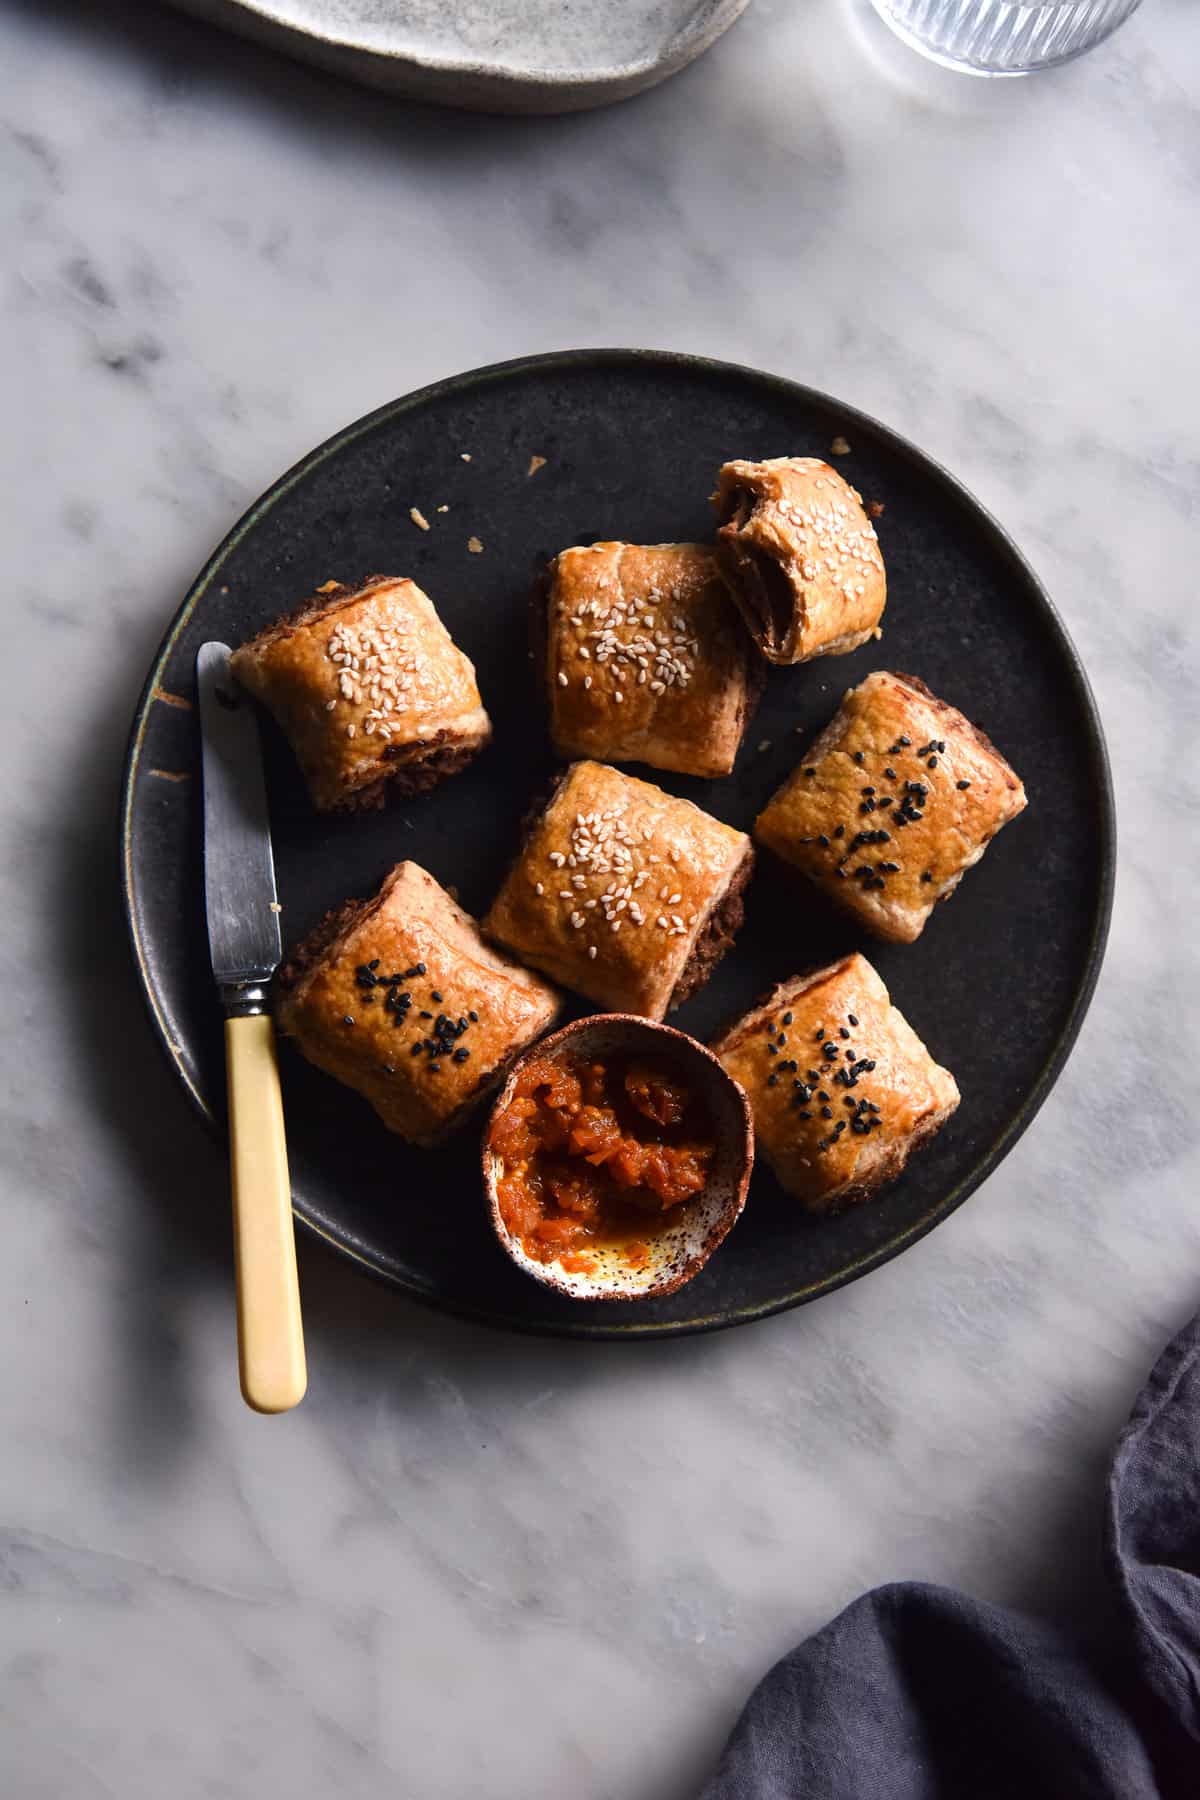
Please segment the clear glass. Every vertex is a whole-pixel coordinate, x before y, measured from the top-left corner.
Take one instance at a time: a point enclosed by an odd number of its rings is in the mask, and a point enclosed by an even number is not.
[[[992,0],[872,0],[876,10],[902,39],[943,65],[979,75],[1021,75],[1070,60],[1103,41],[1136,11],[1142,0]]]

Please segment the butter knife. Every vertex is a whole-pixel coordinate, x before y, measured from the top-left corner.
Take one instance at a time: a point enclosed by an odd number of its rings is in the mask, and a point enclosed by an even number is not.
[[[196,667],[202,742],[205,901],[212,968],[223,1008],[230,1140],[240,1383],[245,1402],[260,1413],[290,1410],[303,1398],[307,1382],[285,1131],[268,987],[281,959],[281,938],[270,832],[258,728],[251,701],[233,683],[227,645],[209,641],[199,649]]]

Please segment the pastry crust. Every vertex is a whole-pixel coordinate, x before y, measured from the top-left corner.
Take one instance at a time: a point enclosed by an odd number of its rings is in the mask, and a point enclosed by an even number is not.
[[[713,500],[720,522],[717,539],[721,568],[754,640],[768,662],[793,665],[823,655],[848,653],[878,633],[886,599],[886,577],[876,535],[857,494],[832,467],[815,458],[789,457],[758,462],[732,461],[722,466]]]
[[[355,590],[330,581],[303,606],[236,650],[230,662],[237,679],[270,710],[291,742],[318,810],[382,806],[389,784],[406,793],[422,791],[463,767],[492,735],[471,662],[453,642],[428,596],[411,580],[376,575]]]
[[[930,1139],[958,1106],[960,1095],[952,1074],[936,1063],[890,998],[886,986],[870,963],[857,953],[820,970],[785,981],[711,1046],[726,1069],[745,1089],[753,1110],[757,1149],[771,1165],[782,1186],[812,1212],[827,1213],[864,1199],[900,1174],[912,1152]]]
[[[637,545],[603,542],[564,550],[551,562],[546,587],[541,666],[546,686],[552,742],[559,755],[615,762],[634,761],[702,777],[719,777],[730,773],[760,690],[756,677],[759,664],[723,582],[713,548],[696,544]]]
[[[908,943],[918,938],[936,902],[947,898],[1003,825],[1022,811],[1028,801],[1021,781],[989,739],[953,707],[936,698],[919,678],[894,672],[875,672],[846,694],[835,716],[755,822],[754,838],[818,883],[878,937]]]
[[[609,1010],[629,1012],[657,1020],[701,985],[731,942],[741,919],[741,891],[753,862],[751,839],[687,802],[603,764],[584,760],[567,769],[542,813],[531,823],[523,847],[483,925],[483,931],[556,980]]]
[[[484,943],[476,923],[424,869],[410,861],[394,867],[373,900],[348,902],[329,917],[292,954],[278,976],[277,1019],[282,1032],[295,1039],[306,1059],[366,1097],[389,1129],[417,1145],[430,1146],[447,1137],[498,1083],[517,1054],[552,1025],[561,1003],[551,986]]]

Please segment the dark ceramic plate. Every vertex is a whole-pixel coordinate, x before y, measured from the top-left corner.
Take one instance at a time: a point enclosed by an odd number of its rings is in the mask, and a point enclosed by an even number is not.
[[[958,1114],[897,1185],[872,1203],[825,1223],[806,1220],[760,1165],[742,1221],[698,1278],[668,1300],[573,1304],[519,1274],[489,1232],[473,1129],[443,1152],[414,1151],[385,1132],[365,1103],[284,1050],[284,1084],[296,1213],[314,1232],[405,1291],[452,1311],[512,1327],[597,1336],[673,1333],[732,1325],[811,1299],[879,1265],[949,1215],[1000,1161],[1032,1119],[1062,1067],[1092,994],[1108,926],[1114,851],[1112,796],[1101,730],[1078,659],[1040,584],[1001,529],[951,477],[886,428],[814,391],[754,371],[665,354],[607,351],[546,356],[464,375],[383,408],[314,451],[250,510],[203,570],[174,621],[150,674],[132,732],[123,799],[123,878],[134,953],[156,1028],[195,1104],[222,1129],[222,1032],[207,963],[200,862],[197,722],[191,705],[195,651],[207,637],[239,643],[331,577],[350,583],[376,571],[413,575],[476,664],[496,741],[467,772],[433,793],[366,817],[321,818],[311,811],[287,747],[271,727],[264,734],[285,942],[300,936],[336,901],[370,892],[396,859],[414,857],[482,914],[514,849],[522,812],[552,766],[526,654],[526,599],[532,575],[549,552],[602,536],[645,542],[706,538],[713,528],[707,500],[718,464],[731,457],[828,452],[839,433],[852,445],[838,467],[885,511],[878,525],[890,583],[883,643],[793,670],[774,670],[733,776],[715,784],[638,770],[735,825],[748,825],[847,687],[879,665],[913,672],[987,730],[1026,781],[1031,801],[911,947],[864,943],[853,926],[761,863],[739,943],[708,986],[671,1020],[704,1040],[778,979],[862,945],[932,1052],[955,1072],[964,1098]],[[420,507],[433,529],[415,529],[409,507]]]

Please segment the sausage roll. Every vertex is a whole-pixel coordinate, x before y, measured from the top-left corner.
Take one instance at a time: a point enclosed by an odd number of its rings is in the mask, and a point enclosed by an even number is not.
[[[959,1104],[959,1091],[951,1073],[939,1066],[889,997],[888,990],[870,963],[857,952],[821,970],[785,981],[711,1047],[726,1069],[745,1089],[753,1111],[757,1150],[767,1159],[784,1189],[812,1212],[826,1213],[864,1199],[900,1173],[912,1152],[933,1136]]]
[[[328,917],[292,954],[278,976],[277,1022],[310,1062],[365,1096],[390,1130],[418,1145],[430,1146],[446,1138],[496,1085],[517,1055],[553,1023],[560,999],[548,984],[485,944],[474,921],[422,867],[403,861],[392,870],[373,900],[349,902]]]
[[[636,545],[607,542],[563,550],[552,563],[535,612],[535,651],[546,682],[552,741],[560,756],[632,761],[703,777],[729,774],[761,688],[761,667],[723,584],[712,547],[694,544]]]
[[[491,727],[477,688],[473,665],[452,640],[428,596],[411,580],[378,576],[353,591],[331,581],[294,614],[277,622],[236,651],[230,662],[237,679],[269,709],[290,740],[318,810],[382,806],[389,782],[402,794],[423,791],[463,767],[490,737]]]
[[[730,945],[742,919],[742,892],[753,862],[751,839],[683,800],[602,764],[585,760],[565,771],[543,813],[531,824],[522,849],[483,925],[486,933],[553,978],[609,1010],[629,1012],[657,1020],[699,988]]]
[[[918,938],[936,902],[948,897],[1000,828],[1027,805],[1023,784],[986,736],[913,676],[877,671],[847,693],[836,715],[755,822],[755,838],[827,890],[878,937],[907,943]]]
[[[886,596],[885,570],[876,535],[857,494],[834,469],[816,458],[794,457],[757,462],[733,461],[722,466],[713,500],[720,522],[716,541],[722,569],[756,644],[770,663],[795,664],[823,655],[851,652],[879,632]]]

